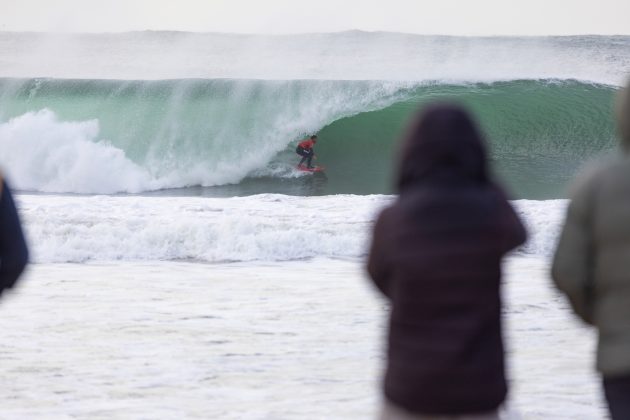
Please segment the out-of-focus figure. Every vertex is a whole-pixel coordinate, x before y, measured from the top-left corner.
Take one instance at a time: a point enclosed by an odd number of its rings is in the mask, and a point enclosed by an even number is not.
[[[613,420],[630,419],[630,156],[630,84],[620,92],[617,109],[618,123],[623,154],[613,161],[593,166],[579,175],[574,184],[570,195],[571,201],[553,262],[552,277],[557,287],[566,294],[576,314],[587,323],[594,326],[598,331],[597,368],[602,375],[604,391]]]
[[[26,266],[28,259],[28,253],[20,222],[10,189],[5,181],[0,176],[0,292],[8,288],[13,287]]]
[[[502,191],[488,176],[484,143],[471,117],[459,106],[445,104],[430,106],[414,120],[402,145],[397,184],[399,198],[381,213],[376,223],[367,269],[376,286],[391,301],[386,371],[384,381],[385,402],[381,419],[431,419],[446,416],[450,419],[496,419],[507,392],[504,364],[504,350],[501,326],[501,260],[506,253],[525,241],[526,235],[524,228]]]

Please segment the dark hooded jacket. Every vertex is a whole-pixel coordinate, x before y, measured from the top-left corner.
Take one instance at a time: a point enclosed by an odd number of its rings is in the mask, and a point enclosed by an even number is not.
[[[484,146],[478,131],[467,114],[457,106],[437,105],[428,109],[415,120],[402,146],[398,182],[399,196],[396,202],[381,213],[376,223],[368,263],[368,271],[375,284],[391,301],[387,365],[384,383],[385,396],[392,403],[413,412],[425,414],[468,414],[496,409],[504,401],[507,391],[504,369],[504,350],[502,340],[500,286],[502,256],[526,240],[525,231],[501,189],[488,179]]]
[[[0,178],[0,293],[5,289],[13,287],[25,267],[28,260],[28,251],[22,231],[19,219],[11,193],[7,184]]]

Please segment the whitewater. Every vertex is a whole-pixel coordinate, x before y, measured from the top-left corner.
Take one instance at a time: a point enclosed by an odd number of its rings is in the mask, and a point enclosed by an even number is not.
[[[630,36],[513,37],[458,37],[351,31],[339,33],[271,36],[172,32],[140,32],[113,34],[56,34],[0,32],[0,170],[14,188],[33,263],[20,286],[0,301],[0,325],[4,332],[1,396],[6,402],[0,418],[202,418],[233,419],[371,418],[378,412],[387,304],[370,285],[363,268],[375,216],[392,201],[397,143],[410,116],[425,104],[437,99],[461,102],[474,114],[488,140],[491,167],[529,231],[529,240],[506,259],[504,300],[511,393],[502,413],[507,419],[603,419],[605,408],[592,364],[593,334],[573,318],[566,303],[551,286],[547,271],[567,206],[567,187],[585,162],[616,152],[612,102],[630,67]],[[296,172],[295,143],[318,132],[317,161],[327,167],[325,177]]]

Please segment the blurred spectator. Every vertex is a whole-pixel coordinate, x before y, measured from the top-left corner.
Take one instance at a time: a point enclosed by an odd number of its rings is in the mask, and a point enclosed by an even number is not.
[[[13,287],[19,277],[23,271],[28,259],[28,253],[21,227],[19,219],[10,190],[6,182],[0,176],[0,293],[5,289]]]
[[[431,419],[446,416],[450,419],[497,419],[498,409],[506,397],[507,387],[504,369],[504,351],[501,327],[501,304],[500,289],[502,256],[526,240],[524,228],[502,191],[489,177],[486,166],[486,154],[481,136],[469,115],[461,107],[446,104],[431,106],[416,118],[402,144],[397,186],[399,194],[397,201],[381,213],[376,223],[367,269],[376,286],[391,302],[386,373],[384,380],[385,402],[381,419]]]
[[[630,80],[627,88],[620,93],[617,114],[623,155],[613,161],[593,166],[578,176],[570,194],[571,202],[568,208],[565,222],[553,262],[552,277],[557,287],[566,294],[576,314],[587,323],[594,326],[598,331],[597,368],[603,377],[603,388],[613,420],[630,419],[630,160],[628,156],[630,149]]]

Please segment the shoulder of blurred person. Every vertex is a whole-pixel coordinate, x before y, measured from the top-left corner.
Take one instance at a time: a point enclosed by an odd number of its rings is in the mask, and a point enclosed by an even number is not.
[[[619,93],[621,99],[617,108],[618,126],[623,153],[588,164],[576,177],[570,189],[567,212],[553,260],[551,275],[556,286],[565,293],[574,311],[582,320],[597,327],[599,335],[597,358],[597,367],[605,375],[630,374],[630,280],[627,274],[630,270],[630,121],[629,94],[627,89]]]
[[[13,287],[22,273],[28,261],[28,252],[17,210],[9,187],[5,180],[0,177],[0,183],[1,187],[0,194],[0,291]]]

